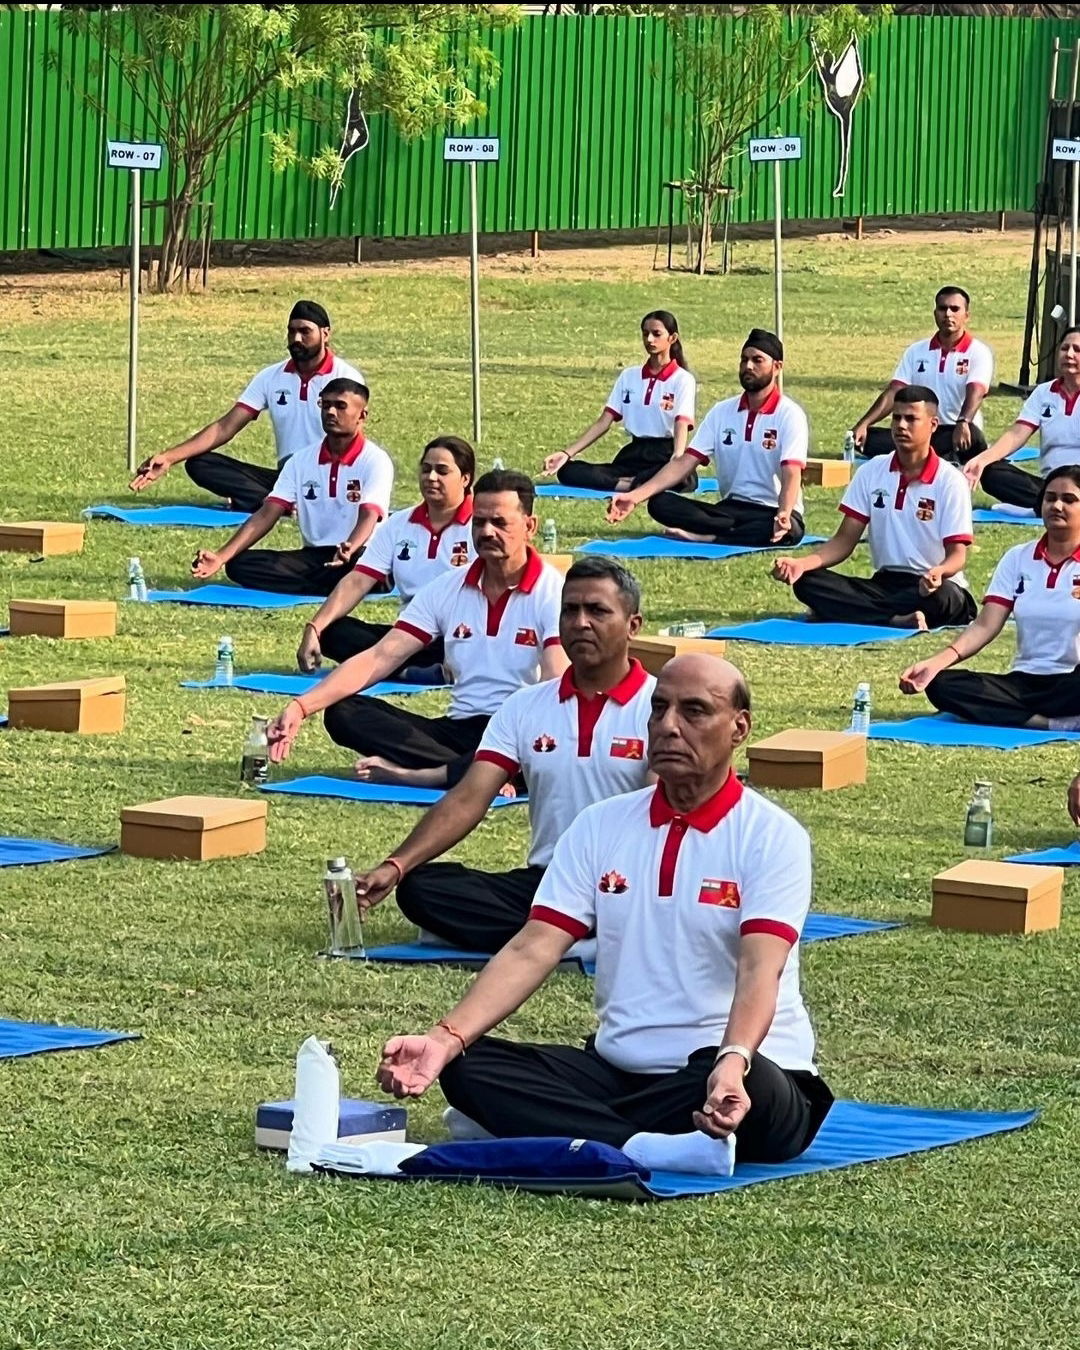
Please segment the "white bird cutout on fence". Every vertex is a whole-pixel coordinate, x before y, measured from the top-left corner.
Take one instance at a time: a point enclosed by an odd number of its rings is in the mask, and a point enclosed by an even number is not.
[[[340,166],[331,186],[329,207],[334,208],[340,189],[345,166],[352,156],[366,148],[369,142],[369,131],[365,116],[360,106],[358,91],[354,89],[349,93],[345,116],[342,142],[339,151]]]
[[[863,68],[857,38],[852,38],[838,61],[834,61],[831,53],[815,51],[815,63],[824,91],[826,105],[838,122],[841,142],[841,153],[836,182],[832,192],[832,197],[842,197],[845,192],[850,163],[851,135],[854,108],[859,99],[865,84]]]

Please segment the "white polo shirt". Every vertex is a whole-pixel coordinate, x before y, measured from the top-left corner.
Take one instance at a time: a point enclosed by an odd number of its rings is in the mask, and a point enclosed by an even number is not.
[[[932,449],[920,475],[911,481],[902,476],[898,455],[873,457],[856,470],[838,508],[844,514],[866,525],[873,568],[912,572],[921,575],[944,562],[948,544],[973,542],[971,491],[961,471],[943,460]],[[967,584],[962,571],[950,579],[965,589]]]
[[[710,409],[688,447],[688,453],[703,463],[713,459],[720,496],[758,503],[776,509],[779,504],[782,466],[790,464],[806,467],[809,442],[808,422],[804,409],[775,388],[758,411],[750,410],[746,394],[719,402]],[[801,492],[793,509],[803,512],[803,502]]]
[[[642,788],[648,777],[647,730],[655,681],[636,660],[632,659],[628,675],[608,692],[585,699],[575,685],[572,668],[568,668],[559,681],[548,681],[513,694],[495,713],[483,737],[474,759],[495,764],[512,776],[523,770],[529,793],[528,807],[532,834],[528,865],[547,867],[559,839],[587,805]]]
[[[682,421],[693,427],[695,416],[696,381],[690,372],[672,360],[659,372],[652,371],[648,365],[626,367],[617,379],[604,410],[618,421],[623,421],[628,435],[634,438],[672,438],[674,434],[676,421]]]
[[[323,363],[313,374],[305,378],[300,375],[292,359],[263,369],[252,380],[236,402],[257,416],[266,409],[269,413],[274,434],[278,461],[283,460],[321,437],[323,431],[318,400],[326,383],[335,378],[349,378],[366,386],[366,380],[358,370],[327,350]]]
[[[529,917],[553,924],[578,939],[595,931],[597,940],[595,1004],[599,1022],[595,1048],[607,1060],[627,1072],[668,1073],[684,1065],[696,1050],[721,1044],[733,999],[740,937],[756,933],[774,934],[792,945],[780,982],[776,1013],[759,1051],[785,1069],[814,1071],[814,1035],[800,992],[798,942],[811,900],[811,847],[807,832],[780,807],[741,785],[733,773],[717,794],[685,818],[673,812],[661,785],[588,807],[562,836],[538,889]]]
[[[984,602],[1003,606],[1014,614],[1017,650],[1010,670],[1037,675],[1062,675],[1072,673],[1080,664],[1080,550],[1062,563],[1052,565],[1046,555],[1046,535],[1038,541],[1014,546],[1003,555],[991,579]]]
[[[1080,395],[1068,396],[1059,379],[1035,386],[1015,420],[1019,423],[1039,431],[1039,475],[1045,478],[1053,469],[1080,463],[1080,415],[1077,411]]]
[[[449,716],[455,718],[493,714],[514,691],[540,681],[541,649],[558,645],[563,575],[531,548],[520,584],[504,592],[496,602],[489,602],[482,589],[484,562],[479,558],[467,569],[439,577],[421,589],[404,609],[395,626],[426,644],[440,636],[444,639],[445,663],[454,675]]]
[[[307,546],[334,546],[346,539],[356,524],[359,509],[364,506],[373,507],[382,519],[387,513],[394,480],[394,467],[389,455],[375,443],[358,434],[346,454],[338,458],[331,455],[324,440],[298,451],[286,461],[267,500],[294,510],[304,542]]]
[[[469,566],[474,558],[471,526],[473,499],[468,495],[451,521],[438,532],[433,529],[426,504],[393,513],[376,532],[354,570],[380,581],[392,579],[404,602],[408,602],[423,586],[448,571]]]
[[[909,385],[921,385],[931,388],[937,396],[941,423],[954,425],[961,414],[969,385],[975,385],[988,393],[993,381],[994,360],[992,350],[984,343],[965,333],[956,346],[947,351],[943,350],[938,336],[912,344],[903,354],[892,379],[892,385],[897,388]],[[972,419],[975,425],[982,427],[981,409]]]

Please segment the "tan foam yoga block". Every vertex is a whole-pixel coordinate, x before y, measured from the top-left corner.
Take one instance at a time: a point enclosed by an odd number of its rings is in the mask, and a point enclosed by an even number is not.
[[[630,655],[638,660],[649,674],[658,676],[666,663],[675,657],[691,653],[700,653],[719,658],[724,656],[726,643],[722,640],[688,637],[644,636],[640,635],[630,640]]]
[[[12,637],[34,635],[64,639],[75,639],[115,636],[117,621],[117,604],[111,601],[65,600],[36,600],[12,599],[9,603],[9,626]]]
[[[126,684],[124,676],[108,676],[8,690],[8,713],[10,725],[16,729],[30,729],[87,734],[102,734],[123,731],[126,702]]]
[[[266,848],[268,804],[265,800],[194,796],[182,796],[124,808],[121,813],[121,851],[128,855],[159,859],[180,859],[200,861],[260,853]]]
[[[811,457],[807,461],[802,477],[804,485],[819,486],[830,488],[847,486],[851,479],[853,466],[850,462],[842,460],[817,458]]]
[[[21,522],[17,523],[0,523],[0,551],[15,552],[28,552],[45,556],[52,556],[79,552],[83,549],[86,524],[71,522]]]
[[[555,568],[565,576],[566,573],[573,564],[575,560],[575,555],[566,553],[542,554],[541,556],[543,561]]]
[[[969,859],[933,877],[932,886],[932,922],[939,927],[986,933],[1025,933],[1058,928],[1060,924],[1064,869],[1060,867]]]
[[[867,736],[852,733],[794,729],[779,733],[749,747],[749,781],[755,786],[778,788],[832,790],[866,782],[867,776]]]

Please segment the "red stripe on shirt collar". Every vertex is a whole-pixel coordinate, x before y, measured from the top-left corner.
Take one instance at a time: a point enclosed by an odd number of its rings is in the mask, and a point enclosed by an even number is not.
[[[631,658],[628,672],[619,683],[603,693],[603,697],[612,699],[622,706],[626,705],[640,692],[648,677],[644,668],[636,658]],[[561,678],[559,688],[559,698],[562,703],[575,696],[582,697],[574,678],[573,667],[569,666]]]
[[[966,330],[958,342],[948,349],[951,352],[958,352],[963,353],[969,350],[973,340],[972,336]],[[938,351],[942,349],[942,344],[939,336],[936,332],[929,343],[929,351]]]
[[[658,372],[653,371],[647,362],[641,367],[641,374],[643,379],[666,381],[674,375],[679,368],[678,364],[673,358]]]
[[[302,377],[305,382],[316,376],[330,374],[332,371],[335,358],[333,353],[327,346],[323,361],[319,367],[310,375]],[[284,373],[299,373],[294,360],[290,357],[283,367]]]
[[[703,832],[711,831],[740,802],[744,789],[732,769],[722,787],[711,797],[691,812],[684,815],[678,812],[671,806],[662,782],[658,783],[650,803],[650,823],[655,829],[677,820],[683,820],[690,827]]]
[[[441,533],[450,524],[463,524],[471,521],[473,512],[473,500],[471,494],[467,494],[455,514],[447,524],[438,531],[433,527],[426,502],[421,502],[410,514],[408,518],[411,523],[423,525],[431,534]]]
[[[544,564],[539,554],[530,545],[527,549],[527,561],[520,581],[514,589],[528,595],[534,589],[544,570]],[[482,583],[485,569],[484,559],[478,557],[470,566],[465,575],[463,585],[479,589]]]
[[[1048,545],[1048,535],[1044,534],[1035,546],[1033,556],[1035,560],[1047,562],[1047,566],[1058,567],[1062,566],[1067,559],[1057,564],[1053,564],[1049,562],[1047,551]],[[1080,547],[1071,556],[1072,560],[1080,562]]]
[[[365,446],[365,437],[359,433],[353,440],[344,455],[335,456],[330,453],[325,438],[320,447],[318,462],[321,465],[337,463],[347,466],[351,466],[361,454]]]
[[[774,385],[773,390],[761,406],[754,411],[749,408],[748,396],[745,392],[740,399],[738,406],[738,411],[753,411],[755,415],[770,414],[776,411],[782,396],[780,389]]]
[[[935,450],[931,448],[929,455],[920,473],[911,478],[905,478],[904,482],[909,483],[918,481],[925,484],[932,483],[936,476],[940,463],[940,458]],[[890,472],[897,473],[903,477],[903,471],[898,453],[894,453],[890,463]]]

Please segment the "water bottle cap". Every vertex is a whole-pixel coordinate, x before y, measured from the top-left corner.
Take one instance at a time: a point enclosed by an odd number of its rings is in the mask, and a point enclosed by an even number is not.
[[[347,870],[347,860],[343,857],[327,859],[327,868],[329,871],[340,872]]]
[[[129,558],[129,567],[134,567],[141,566],[140,558],[134,556]]]
[[[990,789],[992,786],[992,782],[981,780],[976,780],[974,785],[976,789]]]
[[[233,645],[233,640],[230,636],[226,635],[222,635],[219,641],[221,645]]]

